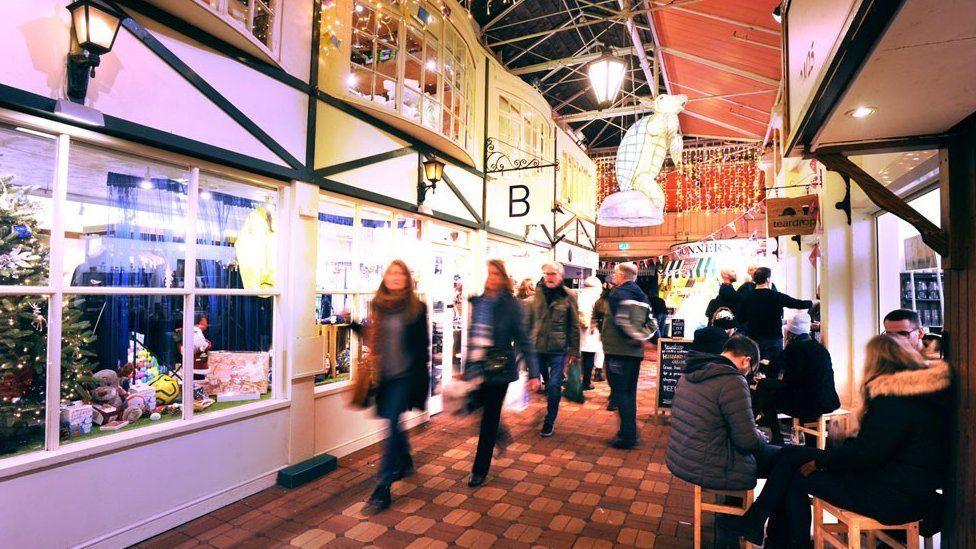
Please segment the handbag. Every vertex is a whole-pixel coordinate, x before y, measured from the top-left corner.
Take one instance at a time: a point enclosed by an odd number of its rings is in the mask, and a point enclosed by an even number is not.
[[[485,381],[490,383],[507,382],[515,375],[515,366],[508,353],[503,350],[493,349],[486,353],[483,369],[483,374]]]
[[[353,387],[350,396],[350,406],[361,409],[369,408],[375,403],[375,399],[378,387],[377,380],[371,359],[367,358],[362,365],[354,370],[353,381]]]

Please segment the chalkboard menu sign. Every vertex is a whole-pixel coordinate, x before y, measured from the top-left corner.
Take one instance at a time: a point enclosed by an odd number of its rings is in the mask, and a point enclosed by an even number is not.
[[[685,334],[685,319],[679,318],[671,318],[671,338],[684,338]]]
[[[657,409],[671,408],[675,388],[684,370],[692,340],[667,338],[659,340],[659,356]]]

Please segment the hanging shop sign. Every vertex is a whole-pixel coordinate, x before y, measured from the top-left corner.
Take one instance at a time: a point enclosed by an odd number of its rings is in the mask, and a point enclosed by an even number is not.
[[[551,179],[520,178],[516,180],[490,183],[491,187],[488,195],[489,205],[489,219],[492,226],[522,235],[526,226],[552,223],[552,205],[553,195]]]
[[[601,204],[598,213],[598,224],[605,226],[654,226],[662,224],[665,208],[665,194],[656,179],[669,153],[674,163],[681,164],[683,145],[678,116],[688,99],[685,95],[673,95],[661,94],[654,99],[654,114],[640,120],[628,129],[618,149],[615,164],[616,177],[620,190],[606,197]]]
[[[789,136],[788,142],[791,147],[804,116],[811,108],[814,99],[825,76],[825,68],[837,53],[837,47],[846,33],[857,7],[861,4],[861,0],[796,0],[788,3],[783,23],[787,33],[788,40],[786,56],[787,66],[787,91],[788,109],[787,132]]]
[[[805,195],[800,197],[782,198],[767,198],[767,217],[768,237],[774,237],[789,235],[809,235],[815,233],[818,222],[818,195]]]
[[[596,270],[599,265],[599,256],[596,252],[588,250],[584,248],[563,242],[556,243],[555,252],[556,260],[562,263]]]

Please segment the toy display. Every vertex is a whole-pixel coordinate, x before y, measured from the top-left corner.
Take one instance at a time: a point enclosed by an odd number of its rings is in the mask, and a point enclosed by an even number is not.
[[[268,392],[268,380],[270,365],[270,356],[268,352],[243,352],[215,351],[210,353],[210,359],[211,373],[206,377],[209,383],[211,395],[256,393],[263,394]]]
[[[163,405],[171,404],[178,399],[181,391],[181,384],[179,379],[172,375],[164,374],[159,376],[149,384],[155,391],[157,403]]]
[[[92,397],[95,403],[112,407],[116,409],[121,409],[124,403],[124,398],[126,394],[125,390],[121,388],[119,375],[114,370],[102,370],[94,374],[96,386],[92,393]]]
[[[97,425],[102,425],[116,420],[120,412],[120,409],[110,405],[96,404],[92,404],[93,414],[93,423]]]
[[[81,435],[90,433],[93,426],[93,409],[91,405],[79,401],[71,404],[62,404],[60,408],[60,420],[61,428],[66,431],[69,437],[75,437]]]

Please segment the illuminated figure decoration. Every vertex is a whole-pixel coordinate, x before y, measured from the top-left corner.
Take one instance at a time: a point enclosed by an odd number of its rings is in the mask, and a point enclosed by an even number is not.
[[[665,194],[656,179],[664,164],[666,155],[670,154],[672,161],[679,167],[682,161],[683,145],[678,116],[687,101],[687,96],[662,94],[656,97],[653,103],[654,113],[640,120],[628,129],[617,151],[615,170],[620,190],[608,196],[601,204],[598,215],[598,224],[605,226],[651,226],[663,224]]]

